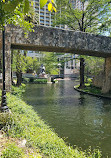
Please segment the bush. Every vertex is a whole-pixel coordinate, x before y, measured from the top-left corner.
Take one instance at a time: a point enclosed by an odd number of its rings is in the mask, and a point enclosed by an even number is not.
[[[30,78],[29,81],[30,82],[34,82],[34,78]]]
[[[26,85],[22,83],[21,86],[17,87],[18,86],[12,86],[11,91],[11,92],[13,95],[17,95],[19,97],[23,96],[22,95],[25,91]]]
[[[35,78],[34,83],[47,83],[47,79],[36,79]]]

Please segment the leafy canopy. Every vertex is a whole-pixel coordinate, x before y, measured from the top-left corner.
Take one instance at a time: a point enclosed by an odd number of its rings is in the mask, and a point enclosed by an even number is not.
[[[59,11],[57,13],[54,18],[53,23],[55,25],[63,24],[69,26],[67,27],[73,30],[77,30],[87,32],[85,31],[90,32],[97,33],[97,31],[105,28],[106,27],[110,27],[111,25],[111,1],[109,0],[81,0],[81,6],[77,7],[77,5],[74,0],[72,4],[69,0],[57,0],[57,7]]]
[[[31,31],[31,29],[33,26],[32,20],[30,21],[26,20],[29,19],[31,18],[25,18],[31,15],[33,17],[31,17],[33,20],[34,13],[32,13],[32,11],[31,7],[33,7],[33,0],[0,0],[0,28],[3,28],[4,25],[9,24],[19,25],[25,29],[23,30]],[[50,11],[54,11],[52,10],[56,11],[56,10],[55,6],[56,8],[55,0],[47,1],[49,0],[40,0],[40,7],[42,8],[48,1],[49,5],[48,3],[48,10]]]
[[[31,29],[33,26],[33,24],[28,21],[25,20],[25,16],[29,14],[28,13],[30,10],[30,1],[28,0],[4,0],[0,1],[0,28],[3,28],[4,25],[10,24],[19,25],[25,29],[25,30],[30,31],[31,31]]]

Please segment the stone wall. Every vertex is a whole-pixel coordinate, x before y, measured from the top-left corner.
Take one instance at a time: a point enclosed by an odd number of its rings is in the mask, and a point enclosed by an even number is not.
[[[93,85],[97,87],[102,88],[103,84],[104,71],[99,72],[97,75],[94,76],[93,81]]]
[[[111,56],[110,58],[106,58],[105,61],[104,74],[103,79],[102,92],[105,93],[109,92],[111,89]]]
[[[104,93],[108,93],[111,89],[111,57],[107,58],[105,58],[105,62],[104,71],[102,71],[94,77],[93,81],[93,85],[97,87],[102,88],[102,91],[100,92]]]

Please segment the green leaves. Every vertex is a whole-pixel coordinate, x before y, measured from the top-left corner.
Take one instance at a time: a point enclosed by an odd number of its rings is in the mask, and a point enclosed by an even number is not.
[[[18,6],[19,2],[18,0],[13,0],[15,1],[10,2],[12,1],[9,1],[3,5],[3,10],[9,12],[14,12],[15,8]]]
[[[25,2],[21,2],[24,0],[19,1],[20,0],[12,0],[14,1],[9,1],[6,3],[4,3],[3,8],[4,11],[10,12],[14,12],[15,9],[17,9],[15,8],[19,6],[19,8],[21,3],[24,9],[24,13],[28,13],[30,5],[29,4],[29,0],[25,0],[23,1]]]
[[[29,9],[29,0],[25,0],[24,13],[28,13]]]
[[[54,10],[56,13],[56,7],[55,9],[56,5],[55,0],[51,0],[48,5],[48,10],[52,12]],[[44,5],[49,1],[47,0],[40,0],[40,8],[44,7]]]
[[[40,8],[44,7],[44,5],[49,1],[47,0],[40,0]]]
[[[99,33],[100,27],[103,28],[103,26],[108,27],[110,27],[111,25],[111,20],[110,22],[111,16],[111,4],[110,0],[91,0],[85,1],[87,0],[81,0],[81,8],[75,7],[78,5],[71,3],[69,3],[69,0],[56,0],[58,5],[57,7],[59,11],[55,16],[53,22],[54,25],[52,26],[56,26],[61,24],[66,25],[71,29],[74,30],[78,30],[86,32]],[[103,24],[105,25],[102,25]]]
[[[34,16],[34,14],[32,15],[31,9],[33,1],[31,0],[32,1],[26,0],[4,0],[4,1],[2,0],[0,3],[0,28],[4,27],[2,26],[6,24],[11,24],[18,25],[24,29],[25,31],[25,33],[30,31],[34,31],[32,30],[33,26],[33,20],[32,20]],[[31,18],[30,23],[28,22],[30,21],[26,20],[26,15],[29,16],[29,11],[31,15],[30,18]],[[30,7],[30,3],[31,1],[31,5]]]

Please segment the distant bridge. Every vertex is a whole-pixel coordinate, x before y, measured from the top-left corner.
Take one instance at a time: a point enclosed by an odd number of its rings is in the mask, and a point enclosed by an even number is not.
[[[106,70],[105,75],[104,87],[105,87],[108,79],[106,74],[109,74],[111,70],[111,60],[111,37],[108,37],[97,35],[81,32],[77,32],[68,30],[64,30],[50,27],[40,26],[35,26],[34,28],[34,32],[29,32],[29,33],[26,39],[24,36],[24,32],[22,28],[16,27],[9,25],[11,26],[7,26],[6,31],[6,79],[7,89],[10,89],[11,81],[11,49],[31,50],[43,51],[50,52],[57,52],[70,53],[86,55],[92,56],[103,57],[108,58],[108,59],[105,66],[106,67],[105,72]],[[107,88],[108,90],[108,85]]]

